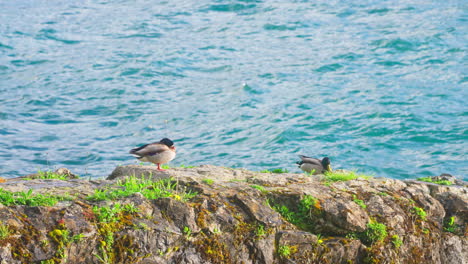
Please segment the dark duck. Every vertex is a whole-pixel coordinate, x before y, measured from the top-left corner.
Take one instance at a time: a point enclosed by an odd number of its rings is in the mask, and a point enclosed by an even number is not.
[[[328,157],[324,157],[322,160],[315,158],[308,157],[303,155],[299,155],[302,161],[296,162],[299,166],[299,168],[305,172],[313,174],[322,174],[327,171],[330,172],[332,171],[330,160]]]

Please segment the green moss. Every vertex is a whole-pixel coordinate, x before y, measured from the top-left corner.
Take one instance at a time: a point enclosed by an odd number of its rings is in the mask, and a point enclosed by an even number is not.
[[[361,207],[361,208],[366,209],[367,207],[363,200],[357,199],[356,195],[353,195],[353,201]]]
[[[444,231],[454,233],[456,233],[458,226],[455,222],[456,218],[455,216],[452,216],[448,218],[444,221]]]
[[[206,178],[207,179],[203,179],[202,182],[208,185],[212,185],[214,182],[214,180]]]
[[[315,227],[315,223],[311,216],[314,215],[320,214],[322,209],[320,203],[318,199],[310,195],[304,195],[304,196],[295,207],[290,208],[283,204],[277,203],[267,199],[267,201],[270,207],[279,213],[289,222],[295,225],[299,228],[306,231],[313,232]]]
[[[441,185],[452,185],[453,183],[447,180],[434,180],[430,177],[420,177],[422,178],[417,178],[418,181],[421,181],[433,183]]]
[[[290,258],[290,257],[292,253],[291,247],[288,245],[282,245],[278,247],[277,252],[278,255],[283,258]]]
[[[182,164],[178,167],[183,168],[193,168],[196,166],[190,165],[184,165]]]
[[[187,239],[189,239],[191,236],[192,232],[190,228],[191,227],[185,226],[184,225],[183,232]]]
[[[11,232],[10,228],[6,225],[4,225],[1,221],[0,223],[0,240],[2,240],[8,238],[10,236]]]
[[[65,252],[69,244],[73,241],[68,230],[62,225],[59,225],[59,227],[53,230],[48,233],[49,237],[54,241],[57,247],[56,253],[54,255],[54,259],[52,260],[66,260],[67,256]]]
[[[258,239],[262,238],[266,236],[268,232],[265,229],[264,225],[260,224],[258,224],[255,229],[254,231],[255,233],[255,237]]]
[[[367,229],[362,233],[360,235],[361,240],[366,244],[373,244],[378,242],[382,242],[387,236],[388,235],[385,224],[376,222],[377,221],[371,221],[371,222],[367,224]]]
[[[200,232],[200,236],[197,236],[198,239],[194,242],[198,250],[202,255],[205,259],[212,263],[224,263],[228,264],[233,263],[230,253],[225,243],[221,239],[221,235],[219,234],[208,235],[203,232]]]
[[[160,167],[163,169],[170,169],[171,167],[167,164],[162,164]]]
[[[26,192],[13,192],[7,191],[1,188],[0,189],[0,203],[6,205],[6,206],[15,205],[41,206],[53,206],[59,201],[65,200],[69,200],[71,198],[66,197],[50,195],[34,194],[32,189]]]
[[[395,248],[398,249],[400,248],[403,243],[402,239],[397,235],[393,235],[391,238],[391,241]]]
[[[276,169],[269,169],[271,170],[266,169],[259,172],[264,173],[275,173],[279,174],[283,173],[287,173],[290,172],[286,169],[278,168],[274,168]]]
[[[258,185],[250,185],[250,187],[251,187],[258,190],[263,193],[267,193],[267,189],[266,191],[265,187]]]
[[[67,180],[68,178],[68,176],[63,174],[58,174],[54,172],[50,171],[43,171],[39,170],[37,174],[38,176],[35,178],[40,179],[52,179]]]
[[[195,197],[198,193],[187,190],[187,188],[179,186],[178,181],[171,179],[163,179],[158,181],[154,181],[149,177],[147,178],[143,177],[139,178],[132,176],[126,179],[118,181],[116,185],[121,188],[107,189],[102,190],[96,189],[94,194],[88,196],[87,199],[95,201],[112,200],[127,197],[138,192],[148,199],[156,199],[164,197],[170,197],[179,200],[185,201]]]
[[[345,181],[353,180],[359,178],[369,179],[373,177],[372,176],[361,174],[356,173],[358,172],[348,171],[345,172],[341,171],[334,171],[332,172],[325,172],[325,176],[324,181],[326,182]]]
[[[415,213],[422,221],[426,221],[427,220],[426,215],[427,217],[427,214],[423,208],[418,207],[414,206],[412,209],[413,213]]]
[[[138,211],[133,204],[128,206],[128,204],[123,206],[119,203],[115,203],[113,206],[104,206],[100,207],[94,206],[92,209],[100,238],[98,246],[98,252],[95,256],[101,263],[116,263],[116,256],[125,255],[127,248],[122,248],[121,244],[116,245],[116,240],[115,233],[126,227],[130,227],[133,225],[132,220],[133,215]]]
[[[180,166],[179,164],[179,168],[193,168],[196,166],[188,165],[181,164]],[[163,169],[168,169],[173,168],[170,165],[166,164],[162,164],[161,167]]]

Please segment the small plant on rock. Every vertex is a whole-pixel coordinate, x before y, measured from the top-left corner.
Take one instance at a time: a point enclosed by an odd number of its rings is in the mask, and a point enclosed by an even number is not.
[[[388,235],[385,224],[376,222],[377,221],[371,221],[371,222],[367,224],[367,229],[361,235],[363,242],[367,243],[368,244],[372,244],[383,241],[387,236]]]
[[[0,224],[0,240],[2,240],[10,236],[11,232],[11,231],[7,225],[4,225],[1,221]]]
[[[267,191],[266,190],[265,187],[258,185],[251,185],[249,186],[260,191],[263,193]]]
[[[94,194],[88,196],[87,199],[95,201],[112,200],[127,197],[138,192],[148,199],[156,199],[164,197],[170,197],[179,200],[185,201],[195,197],[197,193],[189,191],[184,187],[180,187],[177,181],[170,179],[165,179],[154,181],[150,178],[131,176],[124,180],[118,180],[117,185],[122,188],[110,189],[104,189],[102,190],[96,189]]]
[[[56,173],[51,171],[43,171],[39,170],[38,173],[37,179],[52,179],[67,180],[67,175],[61,174]]]
[[[458,227],[456,223],[455,222],[456,219],[455,216],[451,216],[451,217],[447,219],[444,223],[444,230],[448,232],[455,233]]]
[[[279,245],[277,252],[279,256],[285,258],[289,258],[291,256],[292,252],[291,247],[288,245],[281,245],[280,247]]]
[[[265,236],[267,233],[267,232],[262,224],[258,224],[255,230],[254,229],[255,235],[257,238],[261,238]]]
[[[190,228],[191,227],[185,226],[184,225],[183,232],[187,239],[189,239],[191,236],[192,232]]]
[[[202,182],[208,185],[212,185],[214,182],[214,180],[206,178],[207,179],[203,179]]]
[[[373,177],[372,176],[361,174],[356,173],[358,172],[348,171],[334,171],[332,172],[325,172],[325,182],[346,181],[353,180],[359,178],[369,179]]]
[[[286,173],[290,172],[286,169],[278,168],[269,170],[267,169],[260,171],[262,173],[278,173],[278,174],[282,173]]]
[[[367,207],[363,200],[357,199],[356,195],[353,195],[353,201],[360,206],[360,207],[364,209],[367,208]]]
[[[430,177],[420,177],[422,178],[417,178],[418,181],[429,182],[429,183],[433,183],[441,185],[452,185],[452,182],[451,182],[447,180],[434,180]]]
[[[272,203],[272,201],[268,200],[270,207],[279,213],[289,222],[295,225],[303,230],[309,231],[313,231],[315,226],[312,218],[311,217],[312,215],[320,213],[322,208],[318,199],[310,195],[305,195],[298,203],[297,207],[291,209],[284,205],[276,204]]]
[[[391,241],[395,248],[398,249],[400,248],[403,243],[402,239],[397,235],[393,235],[391,238]]]
[[[427,220],[426,215],[427,217],[427,214],[423,208],[418,207],[414,206],[416,207],[413,207],[413,211],[422,221],[426,221]]]
[[[11,192],[0,188],[0,203],[6,205],[6,206],[15,205],[41,206],[52,206],[56,204],[60,200],[65,200],[65,197],[54,196],[50,195],[34,194],[32,189],[26,192],[22,191],[23,192]]]

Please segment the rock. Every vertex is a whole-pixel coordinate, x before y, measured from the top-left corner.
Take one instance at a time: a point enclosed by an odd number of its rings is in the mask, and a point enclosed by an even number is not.
[[[465,185],[440,185],[431,183],[380,178],[354,180],[339,182],[324,182],[325,176],[311,177],[304,174],[282,173],[262,173],[207,165],[191,168],[175,168],[160,172],[153,166],[118,166],[106,180],[10,179],[0,184],[3,194],[0,206],[0,229],[8,230],[7,234],[0,238],[0,263],[39,263],[45,261],[59,263],[295,263],[467,263],[468,253],[468,191]],[[60,200],[53,205],[29,206],[32,200],[38,203],[53,196]],[[160,184],[141,185],[133,177],[149,179]],[[135,180],[134,186],[123,187],[121,183],[129,179]],[[66,175],[67,169],[60,172]]]

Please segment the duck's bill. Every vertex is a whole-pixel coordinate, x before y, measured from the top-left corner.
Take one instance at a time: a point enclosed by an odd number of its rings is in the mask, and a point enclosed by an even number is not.
[[[327,168],[327,170],[331,172],[332,170],[332,169],[331,165],[328,165]]]

